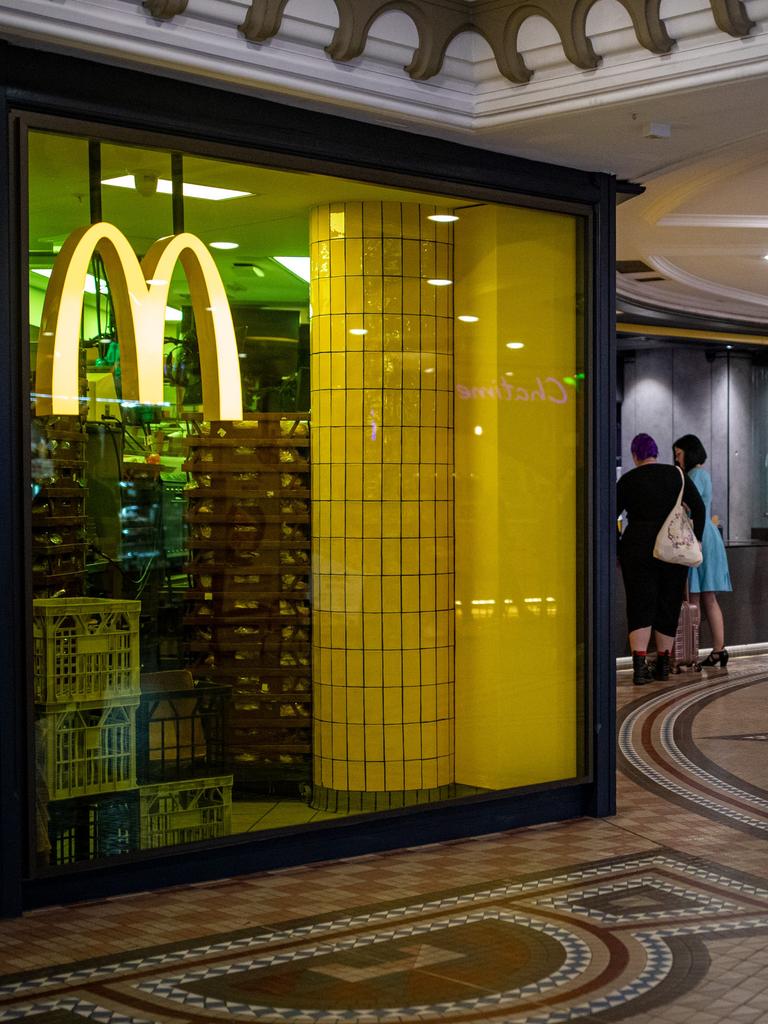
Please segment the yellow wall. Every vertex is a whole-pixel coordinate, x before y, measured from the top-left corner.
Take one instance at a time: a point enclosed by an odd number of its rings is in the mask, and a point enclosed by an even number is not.
[[[505,788],[574,776],[577,770],[577,461],[580,456],[576,310],[576,222],[571,216],[519,209],[484,206],[464,210],[455,227],[455,313],[479,316],[477,324],[456,322],[455,349],[456,582],[456,782],[475,786]],[[523,342],[523,349],[510,350],[507,342]]]

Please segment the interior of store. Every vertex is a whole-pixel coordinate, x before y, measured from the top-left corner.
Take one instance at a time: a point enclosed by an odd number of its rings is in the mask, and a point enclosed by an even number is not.
[[[31,378],[31,524],[38,872],[142,851],[568,778],[583,774],[582,586],[579,537],[585,471],[579,218],[488,203],[36,129],[28,134],[29,337]],[[138,305],[124,257],[118,269],[108,246],[88,251],[88,271],[73,290],[60,268],[73,258],[73,234],[102,221],[117,228],[140,260],[158,240],[187,231],[201,240],[215,262],[231,310],[243,407],[237,423],[206,414],[213,374],[200,320],[215,307],[208,274],[208,307],[199,307],[200,275],[179,259],[168,281],[148,279],[146,289],[163,289],[162,402],[139,401],[143,337],[128,345],[131,303]],[[77,401],[62,415],[56,375],[65,359],[53,340],[71,300],[77,302]],[[539,507],[549,507],[561,525],[544,557],[525,543]],[[508,700],[509,651],[515,650],[519,700]],[[541,438],[535,453],[519,444],[524,435]]]

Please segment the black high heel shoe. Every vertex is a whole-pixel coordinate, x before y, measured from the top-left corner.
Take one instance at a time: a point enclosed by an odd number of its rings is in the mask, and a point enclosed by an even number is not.
[[[729,652],[725,649],[718,652],[713,651],[700,663],[701,667],[713,667],[726,668],[729,658]]]

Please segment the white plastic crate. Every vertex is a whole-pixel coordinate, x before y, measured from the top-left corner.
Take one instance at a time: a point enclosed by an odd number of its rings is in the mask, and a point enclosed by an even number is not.
[[[233,776],[228,776],[194,779],[139,787],[140,797],[140,846],[147,849],[211,839],[231,834],[231,809]]]
[[[140,693],[139,621],[141,601],[86,598],[49,598],[34,601],[33,633],[34,637],[34,670],[35,700],[39,703],[51,704],[125,697]]]
[[[43,777],[49,800],[58,800],[78,796],[127,790],[136,787],[136,710],[140,700],[137,696],[118,702],[85,702],[49,709],[39,715],[36,728],[37,738],[44,752]]]

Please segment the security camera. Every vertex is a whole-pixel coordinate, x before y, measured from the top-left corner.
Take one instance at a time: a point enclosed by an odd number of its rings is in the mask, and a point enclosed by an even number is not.
[[[134,178],[136,191],[141,195],[147,197],[156,194],[158,182],[158,174],[151,172],[134,172]]]

